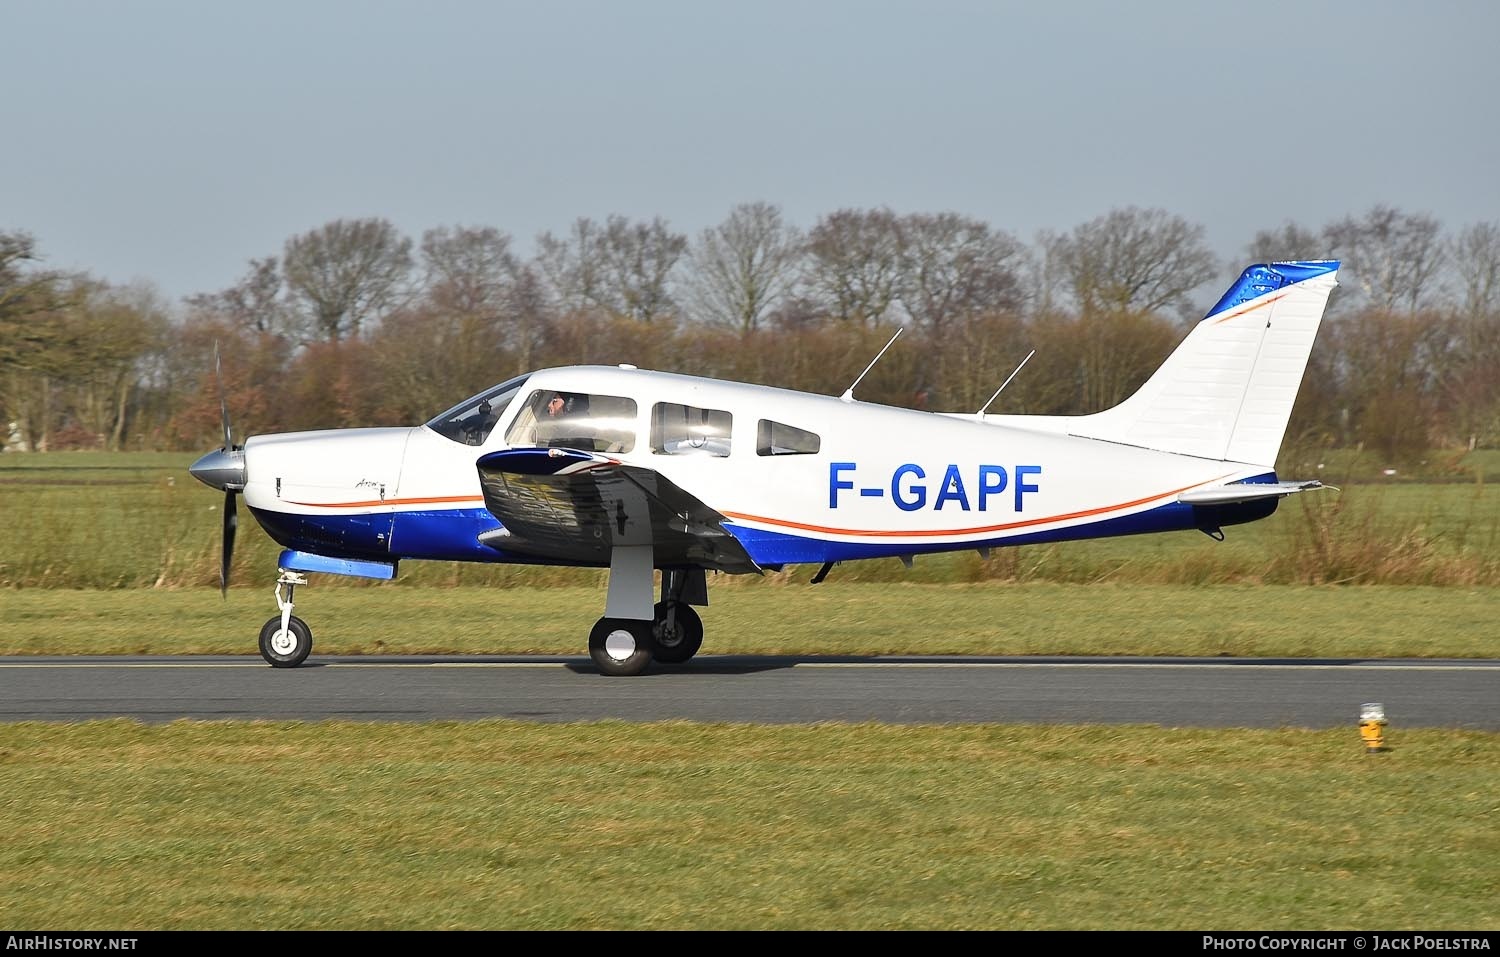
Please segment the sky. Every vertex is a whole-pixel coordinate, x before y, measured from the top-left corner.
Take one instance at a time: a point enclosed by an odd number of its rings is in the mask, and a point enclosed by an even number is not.
[[[1031,243],[1039,230],[1064,231],[1119,206],[1159,207],[1205,227],[1209,247],[1237,271],[1253,234],[1291,220],[1312,228],[1381,203],[1434,216],[1449,229],[1500,218],[1500,4],[1488,2],[1171,2],[741,1],[424,0],[420,2],[0,0],[0,229],[30,232],[49,267],[86,270],[115,282],[150,280],[170,299],[232,286],[253,258],[279,254],[287,238],[339,218],[386,217],[411,238],[442,224],[498,226],[527,254],[540,231],[564,232],[577,217],[661,217],[690,236],[721,221],[738,202],[769,201],[801,228],[842,207],[965,213]]]

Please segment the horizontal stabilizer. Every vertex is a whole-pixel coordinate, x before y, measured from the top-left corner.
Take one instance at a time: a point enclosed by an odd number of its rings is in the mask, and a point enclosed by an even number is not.
[[[1252,483],[1240,483],[1195,489],[1181,493],[1177,501],[1191,505],[1221,505],[1283,496],[1325,487],[1320,481],[1300,482]]]

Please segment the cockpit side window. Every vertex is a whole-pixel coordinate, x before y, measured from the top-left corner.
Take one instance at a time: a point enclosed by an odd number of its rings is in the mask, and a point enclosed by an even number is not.
[[[533,390],[522,410],[507,432],[506,441],[511,447],[554,447],[606,453],[629,453],[635,445],[637,406],[634,400],[626,397],[550,390]]]
[[[426,425],[450,440],[472,446],[483,444],[506,409],[521,390],[528,377],[522,376],[508,381],[470,398],[430,420]]]

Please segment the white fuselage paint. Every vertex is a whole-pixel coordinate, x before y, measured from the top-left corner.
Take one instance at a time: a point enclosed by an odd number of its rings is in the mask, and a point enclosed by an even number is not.
[[[628,397],[637,403],[634,450],[609,457],[657,471],[739,526],[828,541],[909,545],[924,550],[998,540],[1121,518],[1172,502],[1183,491],[1267,474],[1267,466],[1179,454],[1066,434],[1066,419],[1048,418],[1041,428],[1024,428],[1025,417],[939,415],[765,387],[626,368],[576,367],[537,371],[505,411],[483,446],[463,445],[424,427],[310,432],[252,437],[247,444],[245,502],[256,509],[286,514],[325,516],[483,508],[476,459],[507,447],[504,436],[534,389]],[[732,418],[729,456],[655,454],[649,442],[652,407],[660,401],[728,412]],[[817,454],[757,456],[757,422],[763,418],[819,435]]]

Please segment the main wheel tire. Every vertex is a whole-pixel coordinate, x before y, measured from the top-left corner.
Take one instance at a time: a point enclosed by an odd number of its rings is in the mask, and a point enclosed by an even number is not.
[[[308,657],[312,646],[312,634],[308,625],[301,618],[290,616],[286,631],[282,630],[282,616],[277,615],[267,621],[260,631],[259,646],[261,655],[272,667],[285,668],[298,667]]]
[[[600,619],[592,629],[589,640],[590,656],[602,674],[614,676],[632,676],[641,674],[652,662],[652,622],[609,618]]]
[[[674,664],[686,662],[696,654],[701,646],[704,633],[701,618],[691,606],[681,602],[672,603],[663,601],[657,604],[654,610],[655,619],[652,624],[655,660],[665,663]],[[675,604],[673,627],[669,629],[666,624],[668,609]]]

